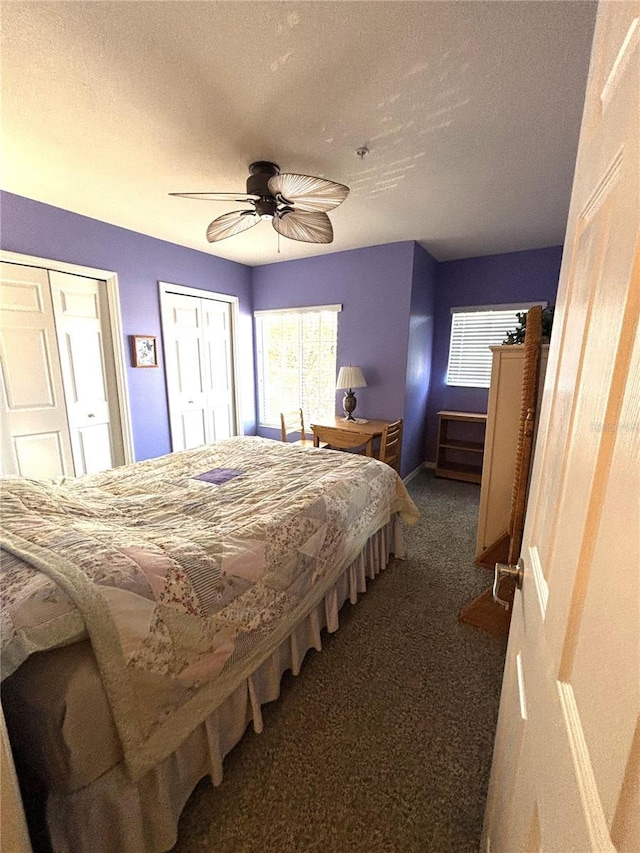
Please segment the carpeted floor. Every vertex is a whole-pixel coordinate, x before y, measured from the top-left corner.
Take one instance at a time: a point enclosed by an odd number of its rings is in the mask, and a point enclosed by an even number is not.
[[[250,726],[241,742],[224,761],[224,783],[215,789],[204,779],[193,794],[181,819],[176,853],[288,853],[365,851],[369,853],[425,853],[478,851],[506,643],[458,622],[455,614],[489,584],[488,572],[473,566],[479,486],[441,479],[424,470],[408,487],[423,516],[415,528],[406,530],[407,561],[396,561],[372,583],[354,607],[346,603],[340,614],[340,631],[323,637],[323,652],[309,651],[299,677],[284,675],[280,699],[264,707],[265,732],[256,736]]]

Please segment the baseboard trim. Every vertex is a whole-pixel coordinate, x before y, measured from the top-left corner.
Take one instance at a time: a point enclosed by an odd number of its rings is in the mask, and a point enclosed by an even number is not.
[[[425,466],[425,463],[423,463],[420,465],[409,474],[405,477],[403,479],[404,484],[407,485],[422,471]]]

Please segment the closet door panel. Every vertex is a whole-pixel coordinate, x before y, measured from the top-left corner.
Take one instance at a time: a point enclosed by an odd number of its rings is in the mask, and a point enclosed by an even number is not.
[[[61,367],[67,406],[67,414],[77,476],[112,468],[116,464],[112,444],[111,414],[104,349],[103,322],[100,306],[100,282],[89,278],[53,271],[49,272]]]
[[[232,311],[230,303],[204,296],[173,292],[165,290],[162,294],[163,335],[173,451],[186,449],[229,437],[236,434],[235,391],[233,376]]]
[[[210,426],[209,441],[219,440],[229,437],[235,433],[234,413],[235,405],[233,381],[231,327],[231,307],[226,303],[203,299],[202,303],[204,339],[206,359],[205,369],[207,406]]]
[[[2,262],[0,273],[0,362],[2,370],[2,468],[4,473],[36,478],[74,475],[74,468],[70,434],[67,421],[64,391],[47,270]]]
[[[111,436],[108,424],[97,424],[93,426],[82,427],[77,430],[77,437],[79,458],[77,467],[81,467],[83,472],[88,474],[106,470],[112,467],[111,444]]]
[[[168,309],[163,328],[165,341],[165,364],[169,401],[172,448],[175,451],[199,446],[207,442],[207,425],[204,359],[202,333],[202,317],[200,300],[179,294],[167,294]]]

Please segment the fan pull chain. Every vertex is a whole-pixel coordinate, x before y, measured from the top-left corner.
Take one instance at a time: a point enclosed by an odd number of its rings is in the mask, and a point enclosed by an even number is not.
[[[276,232],[277,234],[277,253],[280,254],[280,232]]]

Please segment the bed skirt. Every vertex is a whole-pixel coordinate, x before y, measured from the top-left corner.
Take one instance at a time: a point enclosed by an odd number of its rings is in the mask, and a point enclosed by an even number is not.
[[[282,674],[290,668],[295,676],[299,673],[306,652],[311,648],[322,651],[321,630],[333,632],[339,628],[338,612],[347,599],[355,605],[359,594],[365,592],[367,578],[373,579],[387,564],[391,554],[403,559],[402,528],[398,517],[394,516],[390,522],[370,538],[360,555],[345,570],[320,603],[312,609],[287,638],[171,755],[135,783],[131,782],[122,761],[86,787],[70,793],[53,791],[48,794],[46,807],[47,823],[54,851],[58,853],[156,853],[169,850],[176,843],[178,820],[188,798],[199,781],[209,774],[214,785],[219,785],[223,777],[223,759],[240,740],[250,721],[258,734],[263,728],[261,706],[278,698]]]

